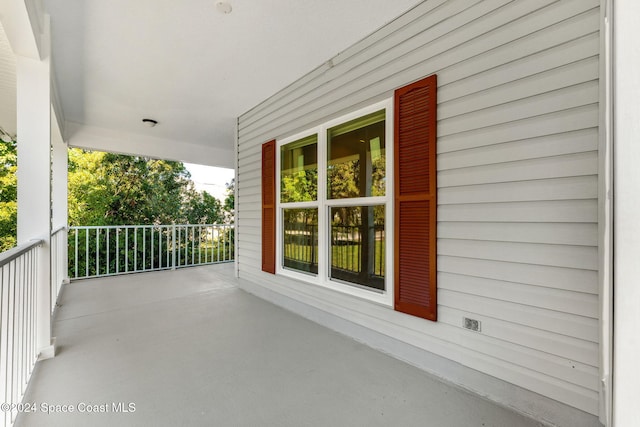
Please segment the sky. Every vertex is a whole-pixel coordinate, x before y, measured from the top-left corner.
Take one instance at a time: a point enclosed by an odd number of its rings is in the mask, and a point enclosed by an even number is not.
[[[235,173],[233,169],[229,169],[206,166],[195,164],[184,163],[185,168],[190,172],[192,181],[193,181],[197,191],[206,191],[223,202],[226,196],[226,184],[230,182],[234,177]]]

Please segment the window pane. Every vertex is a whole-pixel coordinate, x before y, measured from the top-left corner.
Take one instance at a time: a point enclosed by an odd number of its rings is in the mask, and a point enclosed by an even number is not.
[[[318,270],[318,209],[283,209],[284,234],[283,239],[284,244],[283,253],[283,267],[316,274]]]
[[[281,202],[292,202],[313,201],[317,200],[317,135],[313,135],[297,141],[292,142],[281,147]]]
[[[376,289],[384,290],[385,256],[384,204],[375,206],[337,207],[331,207],[331,266],[330,277]]]
[[[327,175],[329,199],[336,199],[360,197],[385,196],[385,109],[331,128],[327,132],[328,168]]]

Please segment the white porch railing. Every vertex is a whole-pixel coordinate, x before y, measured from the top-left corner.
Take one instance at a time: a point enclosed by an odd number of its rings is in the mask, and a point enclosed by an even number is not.
[[[53,314],[62,285],[67,278],[68,269],[67,262],[67,229],[65,225],[54,230],[51,236],[51,313]]]
[[[22,245],[0,254],[0,374],[2,389],[0,389],[0,402],[3,406],[0,412],[1,426],[11,426],[18,412],[19,406],[38,356],[37,341],[37,316],[36,309],[38,270],[38,250],[43,241],[38,240]]]
[[[137,225],[115,226],[75,226],[69,228],[69,278],[76,279],[171,269],[197,265],[230,262],[234,260],[233,225],[225,224],[188,225]]]

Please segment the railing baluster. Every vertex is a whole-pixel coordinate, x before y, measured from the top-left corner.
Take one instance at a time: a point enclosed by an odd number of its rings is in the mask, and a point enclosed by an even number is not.
[[[2,316],[0,320],[2,325],[8,325],[8,317],[10,304],[9,301],[10,279],[10,269],[3,265],[2,270]],[[1,349],[0,360],[5,361],[0,367],[0,377],[4,378],[8,378],[8,373],[6,361],[8,360],[8,333],[0,335],[0,351]],[[2,402],[9,402],[9,397],[7,391],[8,384],[2,387]],[[3,413],[6,422],[7,413]],[[6,291],[6,297],[5,294],[5,289]]]
[[[85,277],[89,277],[89,229],[85,228],[85,267],[86,272]]]
[[[194,265],[195,263],[195,226],[193,226],[191,227],[192,235],[192,255],[191,264]]]
[[[27,360],[26,349],[25,345],[26,341],[25,337],[26,329],[25,312],[24,308],[26,303],[25,294],[25,287],[29,281],[26,276],[28,265],[28,254],[20,261],[20,270],[21,282],[18,288],[18,307],[19,311],[18,326],[18,342],[17,369],[18,373],[17,377],[19,381],[17,391],[17,398],[20,398],[24,389],[24,382],[27,381],[26,371],[27,367],[26,364]]]
[[[15,321],[15,291],[17,286],[16,267],[16,263],[12,262],[13,276],[11,294],[11,313],[10,328],[11,333],[10,360],[8,371],[10,372],[9,381],[10,386],[9,395],[10,402],[14,403],[15,389],[15,381],[14,377],[15,371],[14,367],[15,361],[15,328],[16,330]],[[13,419],[13,412],[12,417]]]
[[[71,234],[54,232],[51,236],[52,258],[52,268],[51,300],[52,312],[55,307],[55,300],[64,277],[59,265],[64,244],[73,245],[72,279],[76,279],[166,269],[232,261],[234,257],[232,239],[233,226],[222,224],[176,224],[164,226],[159,225],[91,226],[75,226],[68,229]],[[306,258],[309,254],[297,245],[293,245],[291,257]],[[111,232],[115,229],[115,267],[111,268],[112,256]],[[133,231],[133,239],[131,247],[129,247],[129,230]],[[84,240],[85,250],[80,249],[79,240]],[[95,246],[90,239],[95,229]],[[129,252],[134,251],[130,266]],[[120,241],[122,229],[125,234]],[[95,257],[90,253],[95,248]],[[167,237],[163,243],[163,233]],[[79,236],[81,232],[85,233],[83,237]],[[65,240],[61,236],[71,237]],[[138,258],[138,250],[142,251]],[[123,261],[124,267],[120,268]],[[84,270],[82,275],[80,268]]]
[[[206,264],[208,261],[207,257],[208,253],[208,241],[209,235],[208,231],[209,227],[205,225],[204,247],[204,256],[205,260],[204,263]],[[201,244],[202,246],[202,242],[201,240]],[[202,252],[202,247],[201,250]]]
[[[99,256],[100,252],[99,242],[100,240],[99,238],[100,228],[96,228],[96,276],[100,276]]]
[[[132,230],[134,230],[134,265],[133,272],[138,271],[137,260],[137,242],[138,228],[136,227]]]
[[[223,226],[220,227],[222,232],[222,240],[220,244],[221,244],[222,248],[222,261],[226,261],[227,259],[227,251],[226,249],[228,241],[227,239],[228,237],[228,231],[227,227],[223,225]]]
[[[115,253],[116,259],[116,274],[120,273],[119,272],[119,262],[120,258],[119,249],[119,235],[120,231],[119,228],[116,228],[116,255]]]
[[[106,272],[107,276],[109,274],[110,262],[110,243],[109,245],[110,229],[106,227]]]
[[[228,259],[228,253],[226,248],[229,246],[229,240],[230,234],[229,229],[227,226],[223,226],[222,229],[223,233],[222,234],[222,260],[220,261],[227,261]]]
[[[143,271],[146,270],[146,227],[143,227],[142,229],[143,233],[142,238],[143,236],[143,252],[142,269]]]
[[[171,268],[175,270],[176,264],[176,241],[177,243],[176,236],[176,230],[175,223],[172,227],[171,238],[172,242],[171,246],[172,256],[172,261]]]
[[[159,226],[158,229],[158,268],[161,269],[162,267],[162,259],[163,261],[162,254],[162,226]]]
[[[37,281],[38,251],[42,241],[37,241],[25,244],[0,254],[0,375],[2,382],[0,389],[0,401],[10,405],[20,403],[32,373],[36,357],[35,337],[36,327],[35,306],[37,302],[35,296],[35,288]],[[11,425],[18,412],[16,407],[8,410],[0,412],[0,425]],[[56,237],[52,235],[52,248],[56,241]],[[52,253],[51,261],[56,259],[56,253]]]
[[[75,242],[74,248],[75,252],[75,256],[74,258],[75,262],[74,277],[77,278],[78,276],[78,230],[76,229],[74,234]]]
[[[129,272],[128,257],[129,243],[128,234],[129,228],[127,227],[125,227],[125,272]]]

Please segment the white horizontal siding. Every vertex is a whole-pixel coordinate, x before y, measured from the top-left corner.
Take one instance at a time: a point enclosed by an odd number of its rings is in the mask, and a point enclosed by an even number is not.
[[[597,197],[597,175],[588,175],[587,176],[545,179],[541,178],[531,180],[515,182],[504,182],[481,184],[473,184],[439,189],[438,200],[440,205],[471,203],[538,201],[593,199]]]
[[[460,257],[541,265],[592,270],[597,270],[597,248],[588,246],[580,246],[558,245],[523,243],[452,239],[438,239],[438,254]]]
[[[438,154],[442,153],[516,141],[567,132],[597,127],[599,113],[598,104],[595,103],[554,113],[544,114],[495,126],[481,128],[471,131],[456,133],[451,135],[438,137]]]
[[[599,0],[431,0],[424,3],[332,59],[239,118],[238,134],[238,261],[241,276],[337,315],[488,374],[594,414],[598,411],[598,150],[600,42]],[[397,313],[389,309],[311,285],[261,273],[261,205],[260,182],[261,144],[272,139],[285,137],[391,96],[394,89],[433,73],[438,73],[438,236],[439,320],[435,323]],[[462,328],[462,316],[482,320],[482,333],[472,333]]]
[[[450,152],[440,152],[438,158],[438,170],[446,170],[467,167],[546,157],[585,152],[597,150],[598,135],[597,128],[569,132],[542,136],[534,138],[482,146],[477,148],[471,148]]]
[[[597,246],[597,224],[573,223],[535,223],[475,222],[440,222],[438,225],[437,234],[440,239],[455,239],[508,242],[544,243],[551,245],[573,245],[591,247]]]
[[[454,117],[476,111],[485,109],[500,110],[495,105],[502,105],[511,111],[516,106],[515,101],[537,96],[541,98],[552,98],[568,91],[567,84],[570,88],[580,84],[591,84],[598,76],[599,59],[597,55],[583,60],[577,61],[568,65],[556,68],[499,86],[490,88],[450,100],[439,95],[438,116],[440,120]],[[525,105],[527,117],[530,115],[529,107]],[[593,102],[593,98],[588,98],[585,93],[584,99]],[[573,89],[582,92],[580,88]],[[550,94],[544,97],[540,94]],[[484,113],[488,115],[489,111]]]
[[[490,318],[504,321],[514,325],[519,325],[570,337],[590,342],[597,343],[598,338],[597,329],[597,319],[551,310],[538,308],[526,305],[485,297],[439,288],[438,293],[439,305],[456,309]],[[445,282],[453,277],[443,277]],[[593,327],[596,332],[591,332]],[[461,325],[458,320],[457,325]]]
[[[591,152],[556,156],[496,164],[462,168],[440,171],[437,176],[439,188],[444,187],[460,186],[478,184],[511,182],[566,177],[575,177],[587,175],[597,175],[598,157],[596,150]]]
[[[598,276],[596,271],[571,268],[567,268],[529,264],[520,264],[509,262],[486,260],[474,258],[463,258],[438,255],[438,272],[447,272],[465,275],[520,283],[584,293],[597,294],[598,286]]]
[[[599,96],[597,80],[562,89],[499,105],[491,102],[494,106],[448,118],[440,118],[438,125],[438,135],[445,136],[516,121],[531,117],[583,106],[596,103]]]
[[[484,297],[499,301],[506,301],[529,306],[598,319],[598,295],[562,290],[557,290],[518,283],[493,280],[463,275],[440,272],[438,276],[440,289],[446,289],[471,295],[477,294],[478,289],[482,289]]]
[[[442,205],[438,207],[438,221],[445,221],[518,222],[538,222],[597,223],[597,200],[560,200],[558,201],[548,201],[516,202],[472,204]]]
[[[524,78],[533,83],[543,73],[553,73],[562,72],[568,68],[574,69],[579,68],[581,73],[585,73],[592,69],[587,68],[583,70],[581,65],[585,62],[593,62],[599,53],[597,33],[591,33],[572,41],[554,46],[542,52],[500,65],[481,73],[472,75],[443,84],[438,88],[438,99],[442,102],[450,101],[462,98],[466,99],[476,93],[493,88],[512,87],[511,82],[521,82]],[[485,55],[464,61],[466,65],[478,61],[485,60]],[[560,87],[551,79],[548,84],[555,89]],[[588,81],[581,79],[576,82]]]

